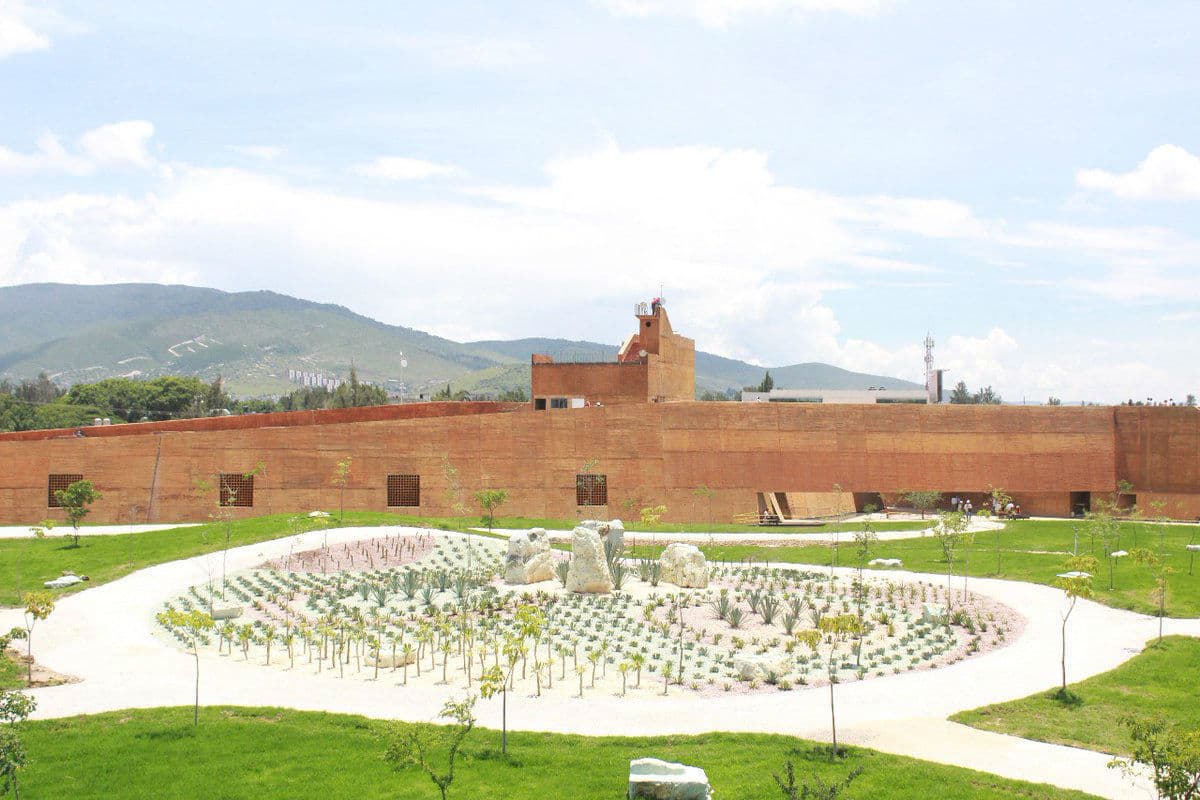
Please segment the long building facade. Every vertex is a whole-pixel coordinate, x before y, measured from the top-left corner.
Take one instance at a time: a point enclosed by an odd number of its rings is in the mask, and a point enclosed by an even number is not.
[[[1059,407],[693,402],[694,351],[689,340],[672,333],[662,306],[639,316],[639,337],[613,364],[587,364],[585,370],[534,358],[531,403],[428,403],[0,434],[0,522],[19,525],[58,515],[53,491],[79,478],[90,479],[105,496],[94,505],[88,521],[113,523],[205,520],[222,506],[237,514],[294,513],[336,507],[344,490],[333,482],[337,463],[349,456],[352,464],[344,491],[345,508],[448,516],[474,506],[470,496],[480,488],[504,488],[510,498],[501,513],[537,517],[635,517],[642,506],[666,505],[665,521],[727,522],[781,505],[796,516],[816,516],[892,502],[905,491],[930,490],[982,499],[992,486],[1005,489],[1027,513],[1065,516],[1086,508],[1099,496],[1182,520],[1200,518],[1200,412],[1184,407]],[[1121,482],[1132,484],[1132,492],[1117,496]]]

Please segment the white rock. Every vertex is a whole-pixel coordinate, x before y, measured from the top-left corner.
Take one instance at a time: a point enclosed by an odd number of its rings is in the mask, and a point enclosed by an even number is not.
[[[1186,546],[1186,550],[1195,552],[1200,550],[1200,544],[1190,544]]]
[[[642,798],[649,800],[709,800],[713,795],[704,769],[653,758],[641,758],[630,761],[627,800]]]
[[[45,588],[65,588],[83,582],[81,578],[72,574],[61,576],[53,580],[44,582]]]
[[[381,668],[390,668],[403,667],[406,663],[410,665],[416,662],[416,650],[412,649],[406,656],[403,652],[398,651],[394,657],[389,653],[384,653],[377,659],[368,656],[366,665],[369,667],[374,667],[378,659],[378,664]]]
[[[1115,558],[1125,557],[1129,555],[1128,551],[1122,550],[1116,550],[1118,551],[1113,551],[1110,555]]]
[[[947,616],[946,608],[943,605],[935,603],[922,603],[922,611],[921,622],[929,624],[945,624]]]
[[[746,681],[755,680],[761,683],[765,682],[769,674],[773,673],[779,678],[791,671],[791,661],[787,655],[763,655],[751,654],[734,657],[734,667],[737,671],[741,680]]]
[[[326,518],[331,515],[327,512],[318,510],[318,511],[309,512],[308,517],[313,518]]]
[[[869,566],[902,567],[902,560],[894,558],[876,558],[868,562]]]
[[[613,585],[604,550],[599,534],[596,530],[580,526],[574,529],[572,540],[572,553],[566,587],[568,591],[582,593],[608,593],[612,591]]]
[[[242,607],[236,605],[224,603],[214,603],[211,613],[211,617],[215,620],[228,620],[240,617],[242,613]]]
[[[527,532],[517,532],[509,538],[506,562],[505,581],[510,584],[528,584],[554,579],[554,558],[550,550],[550,541],[544,529],[534,528]]]
[[[707,588],[709,577],[708,566],[704,555],[694,544],[672,543],[665,549],[660,558],[661,580],[683,588]]]

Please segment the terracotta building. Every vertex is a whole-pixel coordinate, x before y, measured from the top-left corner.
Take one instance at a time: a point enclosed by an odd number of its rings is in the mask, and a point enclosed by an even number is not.
[[[673,332],[665,310],[659,305],[638,311],[638,330],[623,345],[614,364],[565,364],[534,355],[531,403],[427,403],[325,411],[283,413],[0,434],[0,522],[25,524],[55,515],[53,490],[83,476],[105,493],[88,518],[95,522],[204,520],[221,504],[246,515],[336,508],[340,491],[331,482],[337,461],[352,456],[345,507],[437,515],[451,514],[479,488],[506,488],[510,496],[504,514],[555,517],[634,517],[643,505],[667,505],[666,521],[725,521],[777,507],[787,516],[815,516],[893,500],[903,491],[926,489],[976,498],[977,505],[991,486],[1003,487],[1030,514],[1068,515],[1100,496],[1113,499],[1120,480],[1132,483],[1134,492],[1117,499],[1149,509],[1160,500],[1169,516],[1191,519],[1200,516],[1200,412],[1182,407],[1058,407],[694,402],[694,343]]]

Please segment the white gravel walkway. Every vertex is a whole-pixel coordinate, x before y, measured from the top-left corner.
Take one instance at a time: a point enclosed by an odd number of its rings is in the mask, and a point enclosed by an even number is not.
[[[1029,620],[1022,635],[1007,647],[942,668],[842,684],[836,690],[841,739],[882,750],[1080,790],[1111,798],[1153,798],[1148,785],[1133,786],[1105,767],[1108,756],[979,731],[945,721],[948,715],[985,704],[1019,698],[1057,684],[1061,592],[1047,586],[972,578],[971,590],[991,596],[1022,613]],[[164,600],[220,571],[220,553],[155,566],[62,599],[53,615],[34,630],[34,656],[47,667],[83,679],[78,683],[37,690],[39,719],[127,708],[191,703],[193,659],[157,628],[153,616]],[[521,729],[599,735],[648,735],[718,731],[773,732],[819,739],[828,738],[828,694],[824,688],[699,698],[680,689],[667,697],[642,691],[624,698],[594,693],[582,699],[509,697],[509,725]],[[209,649],[202,654],[201,700],[206,704],[267,705],[419,720],[433,719],[445,697],[444,687],[400,687],[392,675],[378,683],[316,674],[300,664],[291,673],[247,664]],[[1135,654],[1158,631],[1155,619],[1082,601],[1071,620],[1067,676],[1072,682],[1111,669]],[[296,551],[320,546],[322,533],[310,533],[230,550],[227,560],[230,573]],[[394,534],[397,528],[365,528],[328,531],[329,544]],[[499,728],[499,700],[478,705],[481,725]],[[1200,635],[1200,620],[1168,620],[1165,632]],[[18,610],[0,610],[0,630],[20,623]],[[913,579],[913,573],[883,573],[899,580]]]

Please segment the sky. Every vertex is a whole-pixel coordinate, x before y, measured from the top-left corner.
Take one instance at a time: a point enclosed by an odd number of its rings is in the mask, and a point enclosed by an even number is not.
[[[926,333],[949,382],[993,386],[1008,401],[1166,399],[1200,391],[1200,4],[983,0],[558,0],[547,2],[145,3],[0,0],[0,286],[49,281],[95,284],[142,281],[208,286],[231,291],[271,289],[459,340],[545,336],[619,343],[631,329],[634,304],[662,294],[675,326],[704,350],[769,366],[814,361],[920,381]]]

